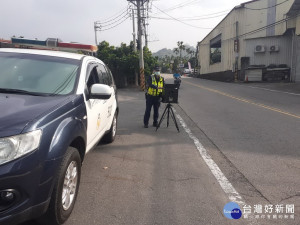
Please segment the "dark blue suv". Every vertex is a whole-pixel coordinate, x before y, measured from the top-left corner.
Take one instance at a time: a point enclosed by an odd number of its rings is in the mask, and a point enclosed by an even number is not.
[[[24,221],[37,218],[41,221],[52,225],[64,223],[70,215],[75,203],[80,181],[81,167],[85,154],[93,148],[101,139],[106,142],[112,142],[116,137],[118,107],[116,97],[116,89],[111,72],[102,61],[94,57],[77,54],[51,51],[16,49],[0,49],[0,224],[17,224]]]

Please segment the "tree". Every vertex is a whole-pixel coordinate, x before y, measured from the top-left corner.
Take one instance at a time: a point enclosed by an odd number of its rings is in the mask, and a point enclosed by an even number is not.
[[[130,85],[135,85],[135,73],[139,73],[139,60],[138,53],[134,52],[133,43],[132,41],[129,46],[124,43],[121,43],[120,47],[110,46],[108,42],[102,41],[98,47],[97,57],[100,59],[109,67],[113,74],[115,80],[118,87],[125,87],[129,84]],[[156,58],[152,57],[152,53],[145,46],[144,52],[145,75],[148,76],[150,75],[157,62]]]
[[[177,56],[179,53],[179,48],[174,48],[173,51]]]
[[[189,59],[190,58],[192,58],[194,56],[195,52],[196,51],[194,51],[189,48],[188,49],[187,47],[186,52],[188,55],[189,56],[190,55]]]
[[[145,79],[152,74],[153,70],[158,63],[158,58],[152,56],[152,53],[146,46],[143,48],[144,52],[143,50],[144,56],[144,65]]]
[[[182,51],[185,50],[185,45],[183,45],[183,41],[178,41],[177,44],[179,51],[179,55],[181,60],[182,58]]]

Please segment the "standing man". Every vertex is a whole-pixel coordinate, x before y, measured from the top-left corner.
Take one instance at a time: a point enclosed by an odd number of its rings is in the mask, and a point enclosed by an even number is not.
[[[154,72],[147,80],[147,84],[148,88],[146,95],[146,108],[144,116],[144,127],[148,129],[148,124],[150,116],[152,105],[154,110],[153,121],[153,126],[155,127],[158,125],[159,109],[163,90],[164,86],[164,79],[160,74],[160,69],[159,67],[155,67]]]

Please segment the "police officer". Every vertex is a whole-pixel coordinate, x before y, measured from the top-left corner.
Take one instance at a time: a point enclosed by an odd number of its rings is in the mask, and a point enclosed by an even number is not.
[[[148,88],[146,95],[146,108],[144,116],[144,127],[148,129],[148,124],[150,116],[152,105],[154,110],[153,121],[153,126],[158,126],[159,109],[163,90],[164,86],[164,79],[160,74],[160,69],[159,67],[155,67],[154,72],[147,80],[147,84]]]

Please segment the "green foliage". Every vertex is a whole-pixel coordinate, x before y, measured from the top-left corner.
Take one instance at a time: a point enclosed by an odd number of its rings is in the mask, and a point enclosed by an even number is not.
[[[144,65],[145,77],[147,77],[151,75],[153,71],[153,70],[158,63],[158,58],[152,56],[152,52],[146,47],[145,46],[143,50],[144,56]]]
[[[188,62],[190,62],[193,68],[197,65],[197,60],[195,56],[196,52],[193,50],[194,48],[190,46],[188,47],[183,44],[183,41],[178,41],[177,43],[177,47],[172,50],[176,54],[172,56],[167,55],[167,54],[158,58],[158,61],[163,73],[174,73],[180,69],[182,73],[182,68],[179,68],[179,64],[181,64],[181,62],[186,66],[184,67],[188,67]],[[182,53],[186,53],[183,57]]]
[[[192,68],[195,68],[197,65],[197,58],[196,57],[192,57],[192,59],[191,57],[189,61],[191,64]]]
[[[128,84],[135,84],[135,73],[139,73],[139,57],[138,52],[134,52],[133,48],[133,44],[131,41],[130,45],[126,45],[125,43],[121,43],[120,47],[110,46],[108,42],[102,41],[98,47],[97,57],[105,63],[109,67],[113,74],[115,80],[118,87],[124,87]],[[154,67],[157,62],[156,58],[152,57],[152,53],[146,48],[144,48],[144,56],[145,74],[150,75]]]

